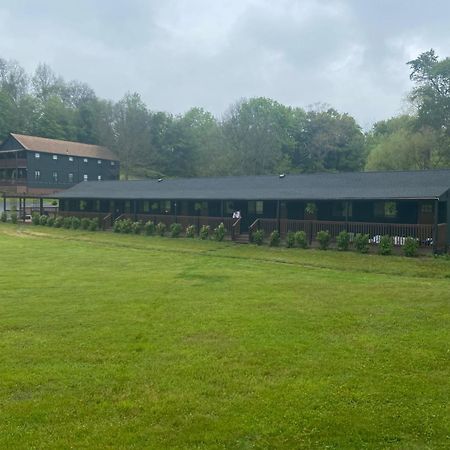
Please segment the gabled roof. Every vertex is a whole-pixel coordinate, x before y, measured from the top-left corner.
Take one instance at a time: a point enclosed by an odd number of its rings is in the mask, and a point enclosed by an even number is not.
[[[101,146],[54,139],[10,133],[10,134],[24,149],[46,153],[76,156],[118,161],[118,157],[111,151],[105,147]]]
[[[341,200],[374,199],[435,199],[444,196],[450,188],[450,170],[430,170],[429,171],[387,172],[322,173],[279,176],[252,176],[208,178],[165,179],[160,182],[156,180],[83,182],[55,196],[61,198],[133,199],[175,199],[210,200],[214,199],[231,200]]]

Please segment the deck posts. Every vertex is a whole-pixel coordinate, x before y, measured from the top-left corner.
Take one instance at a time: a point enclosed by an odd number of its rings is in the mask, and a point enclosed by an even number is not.
[[[434,212],[433,233],[433,253],[437,253],[438,247],[438,217],[439,203],[438,199],[435,199],[434,204]]]
[[[43,200],[43,198],[40,198],[39,201],[39,209],[40,213],[39,213],[41,217],[44,213]]]

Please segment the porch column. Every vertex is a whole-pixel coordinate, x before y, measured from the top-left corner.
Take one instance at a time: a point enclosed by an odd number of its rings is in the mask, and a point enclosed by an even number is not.
[[[6,198],[6,194],[3,194],[3,209],[6,213],[6,204],[7,206]]]
[[[137,200],[133,200],[132,205],[133,203],[133,213],[134,221],[137,221]]]
[[[23,220],[25,223],[26,207],[26,197],[24,197],[23,202]]]
[[[41,217],[44,213],[43,202],[43,198],[40,198],[39,201],[39,207],[40,213],[39,213]]]
[[[434,214],[433,233],[433,253],[437,253],[438,228],[438,215],[439,203],[437,199],[434,202]]]

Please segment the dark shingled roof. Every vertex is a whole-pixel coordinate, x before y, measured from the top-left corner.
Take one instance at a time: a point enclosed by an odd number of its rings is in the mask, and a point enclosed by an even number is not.
[[[331,173],[324,173],[277,176],[255,176],[204,178],[165,179],[160,182],[156,180],[82,182],[63,192],[54,195],[58,198],[133,199],[179,199],[206,200],[210,199],[237,200],[322,200],[357,199],[435,199],[444,195],[450,188],[450,170],[431,170],[427,171]]]

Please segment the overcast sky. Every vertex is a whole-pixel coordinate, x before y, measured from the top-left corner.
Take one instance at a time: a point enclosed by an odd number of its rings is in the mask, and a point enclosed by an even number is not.
[[[450,56],[450,0],[119,0],[0,0],[0,57],[16,60],[30,72],[41,62],[45,62],[66,79],[85,81],[102,97],[117,100],[127,91],[139,93],[151,109],[180,113],[194,106],[201,106],[220,117],[230,104],[243,97],[263,96],[275,99],[287,105],[306,107],[318,103],[327,103],[340,111],[352,114],[365,129],[375,121],[401,113],[406,107],[405,96],[412,86],[406,61],[433,47],[441,57]]]

